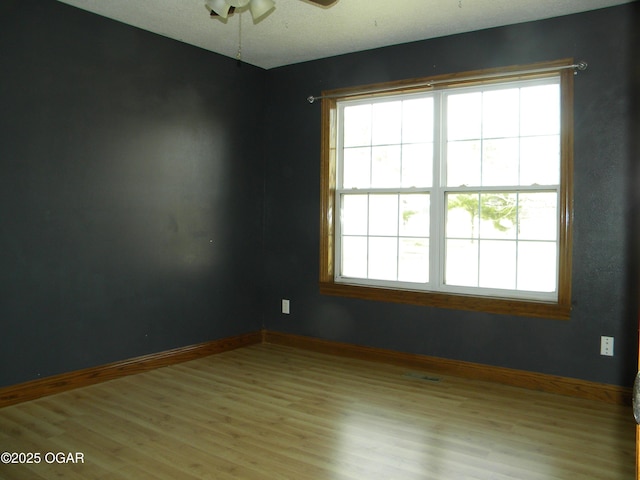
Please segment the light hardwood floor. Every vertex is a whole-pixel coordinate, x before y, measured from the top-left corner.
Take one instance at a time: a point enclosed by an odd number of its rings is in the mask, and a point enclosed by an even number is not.
[[[414,479],[450,480],[455,479],[572,479],[634,479],[635,427],[630,408],[452,377],[409,371],[400,367],[314,353],[264,343],[0,409],[0,452],[40,452],[40,464],[0,464],[0,478],[5,479],[205,479],[330,479],[335,480]],[[47,463],[47,452],[82,453],[85,463],[71,464]]]

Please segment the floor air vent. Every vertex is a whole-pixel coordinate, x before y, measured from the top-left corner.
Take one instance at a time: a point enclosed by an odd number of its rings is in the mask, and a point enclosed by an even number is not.
[[[417,372],[408,372],[403,375],[405,377],[422,380],[432,382],[439,382],[440,378]]]

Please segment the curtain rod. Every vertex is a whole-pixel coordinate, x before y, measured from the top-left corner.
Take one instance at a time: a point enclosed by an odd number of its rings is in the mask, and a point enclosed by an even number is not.
[[[495,73],[473,76],[455,78],[455,81],[461,81],[480,80],[488,78],[495,78],[508,77],[523,74],[531,74],[570,69],[574,69],[574,74],[577,75],[578,71],[583,71],[587,69],[588,65],[586,61],[581,61],[575,64],[560,66],[540,68],[536,69],[520,70],[499,73]],[[360,93],[364,94],[381,93],[403,90],[408,88],[424,86],[425,87],[431,87],[436,85],[452,83],[452,80],[434,80],[421,83],[400,86],[369,90],[365,90]],[[306,100],[311,104],[318,100],[342,97],[345,95],[339,94],[316,96],[310,95]]]

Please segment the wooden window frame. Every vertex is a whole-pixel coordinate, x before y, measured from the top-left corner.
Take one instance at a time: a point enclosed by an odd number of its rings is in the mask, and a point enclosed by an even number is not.
[[[461,73],[375,84],[365,86],[323,91],[321,108],[322,124],[321,128],[320,265],[319,289],[321,294],[387,302],[402,303],[444,308],[567,320],[571,313],[571,278],[573,199],[573,83],[574,71],[570,67],[573,63],[573,58],[521,66],[480,70]],[[335,202],[337,149],[336,141],[337,127],[337,101],[362,97],[373,97],[391,92],[404,93],[422,91],[449,86],[475,85],[548,76],[549,74],[560,75],[561,109],[560,151],[561,161],[559,233],[558,294],[557,301],[552,302],[434,292],[355,285],[334,282],[334,267],[336,219]],[[522,73],[544,69],[544,73]]]

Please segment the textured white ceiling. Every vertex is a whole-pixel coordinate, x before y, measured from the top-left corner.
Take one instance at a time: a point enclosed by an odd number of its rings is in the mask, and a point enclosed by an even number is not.
[[[493,27],[559,16],[631,2],[632,0],[339,0],[330,7],[321,7],[304,0],[276,0],[276,9],[255,25],[248,11],[234,14],[225,21],[211,17],[202,0],[58,0],[64,3],[230,57],[236,58],[241,31],[242,61],[267,69],[347,53]]]

